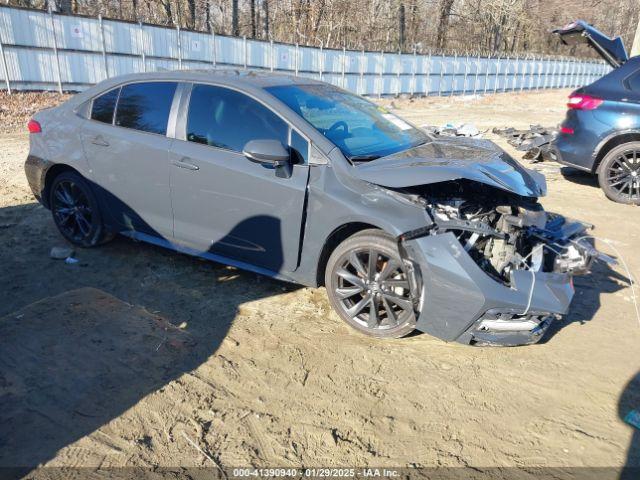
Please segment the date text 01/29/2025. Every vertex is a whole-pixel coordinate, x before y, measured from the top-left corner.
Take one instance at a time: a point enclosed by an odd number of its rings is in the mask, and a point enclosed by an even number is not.
[[[353,468],[307,468],[303,469],[287,468],[268,468],[264,469],[248,468],[238,468],[233,470],[233,477],[239,477],[292,478],[306,477],[309,478],[352,478],[356,477],[367,478],[388,478],[399,477],[400,473],[398,470],[385,468],[381,469],[375,468],[363,468],[359,469]]]

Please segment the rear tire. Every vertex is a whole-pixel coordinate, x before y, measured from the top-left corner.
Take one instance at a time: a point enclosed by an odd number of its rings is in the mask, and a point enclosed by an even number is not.
[[[392,237],[379,230],[370,229],[358,233],[342,242],[331,254],[325,272],[325,284],[329,300],[333,308],[343,320],[358,331],[377,338],[396,338],[405,336],[416,328],[415,301],[412,297],[407,268],[400,256],[396,242]]]
[[[87,182],[81,175],[71,171],[66,171],[55,177],[49,190],[49,202],[54,222],[63,237],[73,244],[82,247],[93,247],[111,240],[114,236],[105,230],[98,202]]]
[[[619,203],[640,205],[640,142],[629,142],[618,146],[612,149],[603,159],[599,167],[598,180],[600,186],[609,199]]]

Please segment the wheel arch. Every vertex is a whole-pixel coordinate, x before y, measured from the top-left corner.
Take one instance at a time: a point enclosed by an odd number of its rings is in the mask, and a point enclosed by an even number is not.
[[[50,209],[49,201],[50,195],[50,188],[55,178],[62,173],[67,172],[73,172],[79,175],[83,178],[85,177],[76,169],[67,164],[58,163],[53,165],[47,169],[44,179],[42,197],[42,202],[45,207]]]
[[[601,163],[605,156],[613,149],[622,144],[636,141],[640,141],[640,130],[628,130],[630,131],[618,132],[604,139],[601,143],[597,150],[597,153],[594,162],[592,172],[596,174],[599,173]]]
[[[316,281],[318,286],[324,286],[325,271],[328,260],[335,248],[348,238],[362,231],[372,229],[386,232],[386,230],[376,225],[370,223],[359,221],[355,221],[343,224],[333,230],[326,238],[320,254],[318,258],[316,273]]]

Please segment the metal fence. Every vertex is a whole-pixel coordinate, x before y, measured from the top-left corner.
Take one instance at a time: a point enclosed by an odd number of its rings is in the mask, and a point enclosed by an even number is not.
[[[38,90],[79,91],[106,78],[129,73],[166,69],[219,68],[249,68],[283,72],[323,80],[363,95],[436,95],[479,94],[537,89],[578,87],[594,81],[610,69],[604,62],[572,59],[527,56],[491,57],[470,54],[434,55],[325,49],[224,36],[131,22],[119,21],[0,6],[0,85],[9,90]]]

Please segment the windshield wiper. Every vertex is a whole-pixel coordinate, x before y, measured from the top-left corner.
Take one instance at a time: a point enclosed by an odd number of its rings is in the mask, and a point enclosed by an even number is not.
[[[381,156],[381,155],[374,154],[370,154],[368,155],[359,155],[351,156],[348,158],[352,161],[368,161],[375,160],[382,157]]]

